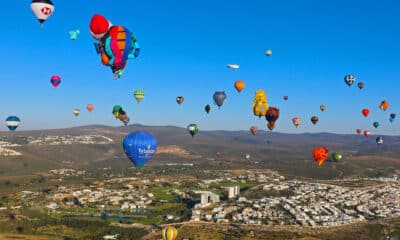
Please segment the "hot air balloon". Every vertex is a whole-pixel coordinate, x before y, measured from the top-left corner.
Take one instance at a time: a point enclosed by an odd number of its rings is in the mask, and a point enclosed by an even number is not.
[[[323,113],[326,109],[326,106],[324,105],[320,105],[320,109]]]
[[[21,121],[20,120],[17,116],[10,116],[8,117],[7,117],[5,121],[5,125],[7,126],[10,131],[15,131],[19,126]]]
[[[136,167],[140,170],[144,165],[155,153],[157,149],[157,141],[155,137],[151,133],[144,131],[135,131],[125,136],[123,140],[123,149],[126,154]]]
[[[311,119],[311,121],[314,125],[317,124],[317,123],[319,120],[317,116],[312,116]]]
[[[286,102],[288,100],[288,96],[285,96],[283,97]]]
[[[198,124],[189,124],[187,128],[188,131],[193,138],[199,130],[198,126],[196,125]]]
[[[253,126],[250,128],[250,132],[254,135],[256,135],[257,131],[258,131],[258,127],[257,126]]]
[[[376,140],[376,142],[378,145],[383,144],[383,138],[381,137],[377,137]]]
[[[375,128],[378,128],[380,124],[378,123],[380,122],[374,122],[373,125]]]
[[[360,135],[362,133],[362,129],[356,129],[357,134]]]
[[[246,160],[250,159],[250,154],[245,154],[245,158]]]
[[[319,166],[323,164],[326,159],[328,158],[328,154],[329,152],[327,148],[325,147],[317,147],[313,149],[312,154],[314,159],[317,163]]]
[[[275,123],[278,119],[279,117],[279,113],[280,113],[278,108],[274,107],[269,107],[267,112],[266,115],[266,119],[268,122],[267,126],[269,130],[271,130],[272,131],[275,127]]]
[[[218,158],[221,154],[220,152],[216,152],[215,154]]]
[[[210,105],[207,104],[204,109],[205,110],[208,115],[211,110],[212,109]]]
[[[391,118],[395,119],[396,118],[396,114],[395,113],[391,113],[390,115],[390,119]]]
[[[144,90],[135,90],[133,94],[134,96],[134,97],[139,104],[144,98]]]
[[[356,77],[353,75],[346,75],[344,78],[345,83],[350,87],[356,80]]]
[[[393,118],[389,118],[389,120],[392,124],[393,123],[395,119]]]
[[[229,64],[228,63],[227,68],[234,69],[238,69],[241,67],[239,65],[235,64]]]
[[[379,107],[381,110],[386,111],[387,110],[389,106],[389,102],[387,100],[383,100],[380,104]]]
[[[94,105],[92,104],[88,104],[87,107],[86,107],[89,112],[93,111],[94,109]]]
[[[97,40],[100,40],[109,30],[112,26],[113,26],[111,22],[103,16],[98,14],[96,14],[92,16],[89,27],[90,29],[90,33],[93,38]]]
[[[269,57],[270,56],[272,55],[272,50],[269,49],[265,51],[265,55]]]
[[[223,104],[225,100],[227,97],[224,91],[216,91],[213,96],[214,103],[220,108]]]
[[[182,96],[178,96],[177,98],[176,96],[176,101],[178,104],[182,104],[184,102],[184,98]]]
[[[40,23],[40,26],[43,26],[44,23],[47,19],[49,17],[53,14],[55,8],[53,4],[50,0],[32,0],[31,5],[31,9],[34,14]]]
[[[60,85],[61,81],[61,77],[56,75],[55,75],[51,77],[50,80],[50,81],[53,86],[54,87],[56,88]]]
[[[369,115],[370,111],[369,109],[364,109],[363,108],[362,113],[364,116],[365,117],[367,117]]]
[[[175,240],[177,236],[177,231],[175,227],[169,226],[162,229],[162,236],[163,240]]]
[[[359,82],[357,85],[360,90],[362,90],[365,86],[364,82]]]
[[[76,108],[73,110],[73,114],[76,116],[79,116],[80,112],[80,109]]]
[[[74,30],[76,31],[69,31],[71,41],[72,40],[76,40],[78,35],[79,33],[80,35],[80,31],[78,30]]]
[[[302,120],[300,120],[302,119],[298,117],[294,117],[293,119],[292,117],[292,121],[296,128],[300,125]]]
[[[236,80],[238,81],[235,81],[234,86],[235,88],[239,93],[244,89],[245,85],[244,81],[240,80]]]
[[[340,161],[343,157],[343,156],[342,154],[338,152],[334,152],[331,156],[332,160],[336,162]]]
[[[253,114],[258,117],[261,118],[261,116],[266,116],[269,106],[267,102],[267,96],[265,91],[260,89],[259,91],[258,89],[255,93],[253,104],[252,106]]]
[[[367,130],[364,131],[364,136],[368,138],[371,134],[371,132]]]
[[[115,117],[116,118],[118,119],[120,115],[121,109],[122,111],[122,107],[119,105],[114,105],[113,110],[112,112]]]

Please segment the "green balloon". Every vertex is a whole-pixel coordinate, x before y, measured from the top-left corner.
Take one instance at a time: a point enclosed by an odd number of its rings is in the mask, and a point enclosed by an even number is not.
[[[193,138],[194,136],[199,130],[198,126],[195,124],[189,124],[187,128],[188,132],[190,133]]]
[[[343,157],[343,155],[341,153],[335,152],[331,154],[333,155],[331,156],[333,161],[337,162],[341,160]]]

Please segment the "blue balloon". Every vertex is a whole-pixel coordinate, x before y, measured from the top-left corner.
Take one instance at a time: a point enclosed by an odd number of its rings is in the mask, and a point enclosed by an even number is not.
[[[389,120],[392,124],[393,123],[395,119],[394,118],[390,118]]]
[[[6,125],[9,129],[11,131],[15,131],[18,127],[20,124],[20,119],[16,116],[10,116],[8,117],[7,117],[6,121]]]
[[[157,141],[155,137],[151,134],[145,131],[137,131],[131,133],[124,137],[123,142],[123,147],[125,152],[129,158],[139,170],[143,167],[146,162],[153,156],[156,151],[157,147]]]

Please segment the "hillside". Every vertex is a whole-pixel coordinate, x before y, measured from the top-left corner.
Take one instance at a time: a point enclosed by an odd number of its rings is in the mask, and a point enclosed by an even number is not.
[[[289,175],[317,178],[336,178],[349,175],[368,176],[378,176],[396,172],[400,170],[400,137],[394,136],[384,136],[384,145],[377,145],[373,136],[366,138],[364,136],[323,133],[313,134],[289,134],[259,131],[255,137],[247,131],[201,131],[193,138],[187,133],[186,129],[170,126],[154,126],[132,125],[125,127],[114,127],[94,125],[64,129],[34,131],[0,132],[0,175],[9,175],[32,174],[50,169],[71,167],[76,168],[90,168],[111,167],[117,169],[124,169],[132,165],[123,152],[121,145],[122,137],[131,131],[144,130],[151,132],[157,139],[159,143],[159,148],[157,153],[147,165],[145,169],[164,165],[168,163],[191,163],[202,168],[224,169],[239,168],[272,168]],[[344,153],[344,158],[340,163],[327,162],[319,168],[313,161],[310,153],[313,147],[320,145],[328,147],[331,152],[338,151]],[[244,157],[246,152],[252,156],[248,161]],[[15,151],[19,154],[5,154]]]

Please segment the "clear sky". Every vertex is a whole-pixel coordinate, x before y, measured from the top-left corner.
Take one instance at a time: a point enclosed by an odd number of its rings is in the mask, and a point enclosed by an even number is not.
[[[3,26],[0,34],[3,42],[0,46],[1,58],[0,118],[6,119],[10,114],[19,116],[22,122],[18,130],[57,128],[92,124],[123,125],[111,115],[113,104],[120,104],[131,118],[131,123],[139,123],[147,125],[174,125],[183,127],[196,122],[201,130],[246,130],[256,124],[261,130],[266,128],[266,118],[259,119],[252,114],[251,105],[255,90],[263,89],[267,92],[269,105],[279,107],[281,112],[275,131],[292,133],[315,132],[354,133],[356,128],[368,129],[377,134],[400,134],[400,1],[394,0],[344,0],[326,1],[214,0],[193,1],[173,0],[121,0],[117,1],[103,0],[54,0],[55,11],[41,29],[30,8],[30,1],[8,1],[0,16]],[[110,69],[102,64],[93,46],[94,40],[90,35],[88,25],[94,13],[105,15],[114,25],[123,25],[133,31],[141,46],[141,55],[136,59],[129,60],[123,77],[114,81]],[[353,74],[367,86],[360,91],[355,84],[350,88],[343,81],[345,74]],[[228,97],[219,111],[213,103],[212,96],[214,92],[224,90]],[[134,89],[145,89],[145,99],[138,105],[133,97]],[[239,79],[246,81],[246,87],[239,95],[233,87],[234,81]],[[51,75],[60,75],[63,81],[57,89],[53,88],[49,81]],[[384,112],[377,107],[384,98],[390,102],[390,108]],[[303,124],[296,129],[290,121],[295,116],[303,118]],[[70,41],[68,31],[80,29],[77,41]],[[371,115],[366,119],[360,114],[363,107],[371,109]],[[389,121],[389,115],[392,111],[399,115],[393,125]],[[90,113],[84,109],[89,102],[95,104],[95,110]],[[316,126],[311,125],[310,118],[316,114],[320,120]],[[230,63],[240,64],[240,69],[234,70],[225,67]],[[179,106],[174,99],[178,96],[184,96],[185,102]],[[212,105],[213,109],[208,116],[203,109],[206,104]],[[81,116],[75,117],[72,112],[74,108],[81,108]],[[265,49],[271,49],[274,53],[268,59],[264,54]],[[378,120],[382,125],[375,130],[371,124]],[[321,103],[328,107],[324,113],[319,110]],[[282,100],[284,95],[289,95],[289,101]],[[0,130],[7,130],[3,123]]]

